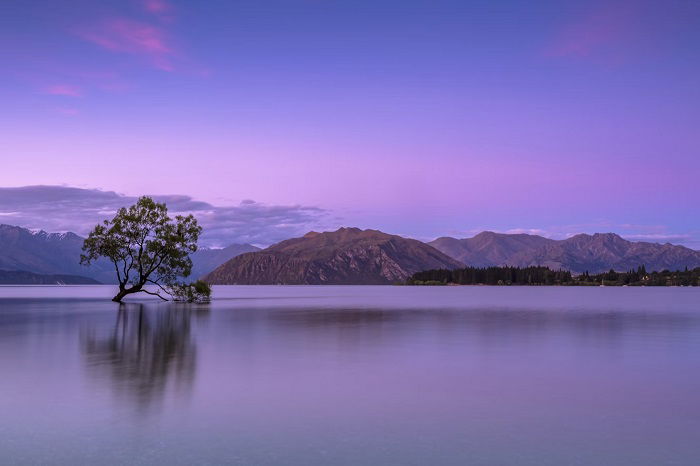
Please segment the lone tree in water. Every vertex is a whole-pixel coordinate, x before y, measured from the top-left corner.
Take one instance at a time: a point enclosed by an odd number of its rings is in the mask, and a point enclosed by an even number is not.
[[[174,220],[169,217],[166,205],[144,196],[138,199],[137,203],[127,208],[121,208],[113,219],[97,225],[84,242],[80,263],[88,265],[100,257],[107,257],[114,265],[119,285],[119,291],[112,300],[119,303],[126,295],[142,292],[167,300],[161,293],[177,296],[177,290],[192,285],[184,285],[177,282],[179,276],[187,277],[191,274],[192,262],[189,255],[197,250],[197,241],[202,230],[193,216],[176,216]],[[147,290],[146,286],[154,287],[156,291]]]

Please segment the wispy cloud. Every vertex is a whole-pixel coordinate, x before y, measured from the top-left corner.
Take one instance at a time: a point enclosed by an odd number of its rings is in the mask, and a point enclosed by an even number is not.
[[[143,0],[142,3],[143,8],[148,12],[152,14],[162,21],[171,21],[175,18],[173,16],[174,8],[168,1],[164,0]]]
[[[79,114],[80,112],[79,110],[75,108],[65,107],[60,107],[56,109],[58,113],[69,116],[74,116]]]
[[[268,205],[248,200],[232,206],[215,206],[209,203],[196,200],[187,195],[153,195],[154,199],[167,204],[171,214],[193,213],[204,228],[202,243],[209,246],[226,246],[233,243],[249,243],[265,246],[312,230],[325,229],[329,211],[312,206],[290,205]],[[27,186],[12,188],[0,188],[0,217],[6,222],[29,228],[57,232],[71,231],[84,235],[101,220],[111,218],[119,208],[134,203],[137,198],[109,191],[60,186]]]
[[[644,233],[639,233],[635,234],[627,234],[625,235],[627,239],[635,240],[639,241],[662,242],[674,242],[683,243],[693,239],[692,235],[686,234],[658,234],[654,233],[650,234]]]
[[[532,228],[516,228],[512,229],[505,230],[505,233],[510,234],[520,234],[537,235],[547,237],[551,237],[551,232],[542,229]]]
[[[45,87],[43,90],[47,94],[63,96],[76,97],[82,96],[82,92],[80,88],[76,86],[67,84],[53,84]]]
[[[162,27],[144,22],[126,18],[112,18],[98,23],[91,27],[85,28],[79,31],[78,35],[82,38],[112,52],[130,54],[140,56],[148,60],[156,68],[166,71],[174,71],[173,59],[175,51],[167,32]]]
[[[172,7],[169,3],[164,0],[144,0],[143,5],[146,10],[152,13],[158,14],[170,11]]]
[[[98,91],[121,92],[129,89],[131,87],[116,70],[94,69],[87,67],[80,67],[65,65],[53,66],[46,69],[43,73],[49,75],[55,76],[55,79],[61,83],[41,86],[42,91],[49,94],[56,93],[64,95],[79,96],[91,94]],[[35,79],[40,82],[44,77]],[[62,84],[66,82],[71,82],[71,84]]]
[[[560,28],[551,41],[545,48],[545,55],[553,57],[590,57],[594,55],[602,55],[609,56],[613,50],[618,51],[620,46],[628,42],[636,32],[635,26],[638,12],[630,1],[613,1],[596,5],[587,13]]]

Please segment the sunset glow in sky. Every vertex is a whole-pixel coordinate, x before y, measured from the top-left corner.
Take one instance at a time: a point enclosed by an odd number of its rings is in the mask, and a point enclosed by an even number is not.
[[[239,215],[260,230],[275,228],[279,236],[241,230],[230,240],[246,239],[260,244],[310,229],[358,226],[425,239],[446,235],[465,237],[482,230],[525,231],[559,237],[581,232],[617,232],[628,238],[677,243],[700,249],[700,4],[684,0],[648,1],[288,0],[284,1],[86,0],[8,0],[0,17],[0,158],[0,222],[60,230],[76,226],[19,212],[38,199],[32,190],[9,191],[4,188],[40,185],[75,187],[124,194],[184,195],[218,208],[216,215]],[[52,192],[66,212],[75,208],[59,191]]]

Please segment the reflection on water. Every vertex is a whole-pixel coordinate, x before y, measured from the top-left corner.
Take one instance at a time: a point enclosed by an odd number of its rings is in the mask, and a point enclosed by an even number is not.
[[[195,378],[197,358],[196,345],[191,330],[192,314],[201,318],[208,315],[208,309],[180,304],[152,307],[142,304],[123,304],[119,306],[113,329],[105,335],[99,335],[94,328],[84,331],[81,338],[88,368],[93,375],[113,388],[117,395],[133,401],[140,412],[161,400],[169,388],[183,395],[188,392]]]
[[[109,287],[0,287],[0,464],[122,464],[357,465],[629,465],[698,465],[700,448],[700,289],[423,287],[219,287],[210,306],[172,305],[149,301],[119,306],[108,300],[113,294]]]
[[[700,314],[689,312],[617,312],[608,310],[590,311],[499,309],[466,309],[462,310],[420,309],[407,310],[363,308],[359,309],[307,308],[287,308],[274,310],[256,310],[235,318],[238,325],[253,327],[253,321],[275,332],[283,333],[286,339],[296,338],[309,342],[321,340],[345,345],[348,351],[362,349],[352,347],[353,343],[367,348],[375,344],[381,346],[391,342],[401,342],[408,337],[407,345],[428,339],[444,344],[465,345],[467,341],[476,342],[475,351],[494,346],[521,352],[524,344],[535,344],[544,349],[553,340],[565,338],[570,342],[578,341],[580,345],[623,344],[630,338],[637,340],[642,335],[672,335],[680,341],[700,331]],[[652,345],[654,341],[647,341],[646,345]]]
[[[490,328],[500,332],[508,332],[511,328],[516,332],[550,332],[562,327],[573,332],[594,332],[614,335],[627,329],[649,329],[686,327],[698,325],[700,315],[690,312],[682,313],[652,312],[618,312],[603,310],[594,312],[558,311],[531,309],[524,310],[516,309],[483,308],[465,309],[459,311],[435,309],[399,310],[372,308],[355,309],[351,308],[301,308],[289,307],[281,310],[264,310],[250,311],[258,314],[245,316],[246,320],[257,318],[277,324],[308,328],[309,330],[333,327],[338,328],[357,328],[403,322],[415,322],[420,327],[432,327],[439,331],[449,328],[472,328],[476,333],[488,332]],[[410,331],[412,327],[405,327]]]

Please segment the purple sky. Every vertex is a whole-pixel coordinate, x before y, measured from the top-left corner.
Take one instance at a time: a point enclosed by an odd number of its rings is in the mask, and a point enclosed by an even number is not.
[[[35,188],[0,190],[0,222],[58,230],[77,228],[71,192],[98,199],[102,196],[185,195],[206,205],[213,225],[238,225],[232,230],[220,229],[213,243],[244,240],[263,244],[310,229],[334,228],[343,225],[375,228],[426,240],[442,235],[469,236],[480,230],[530,231],[558,238],[581,232],[617,232],[628,238],[680,243],[700,249],[700,136],[700,1],[592,1],[288,0],[284,1],[68,0],[61,1],[5,0],[0,18],[0,155],[0,188],[41,185],[79,187],[90,191]],[[54,199],[62,214],[28,208],[41,197],[44,207]],[[110,211],[90,208],[95,217]]]

